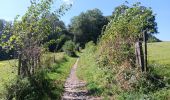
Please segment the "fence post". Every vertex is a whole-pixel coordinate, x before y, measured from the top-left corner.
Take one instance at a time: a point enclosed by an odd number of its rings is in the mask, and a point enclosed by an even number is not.
[[[142,39],[138,39],[138,40],[135,44],[135,50],[136,60],[136,64],[140,66],[142,71],[144,71],[144,56],[143,55],[142,44],[140,40]]]
[[[147,64],[147,35],[145,30],[143,33],[144,46],[144,61],[145,59],[144,63],[145,67],[144,71],[147,72],[148,69]]]

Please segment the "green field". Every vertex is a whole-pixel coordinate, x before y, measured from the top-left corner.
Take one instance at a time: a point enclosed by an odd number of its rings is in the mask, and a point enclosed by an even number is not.
[[[157,43],[148,43],[148,51],[149,61],[155,61],[157,63],[165,65],[170,65],[170,42],[159,42]]]
[[[170,78],[170,42],[160,42],[156,43],[148,43],[148,57],[149,63],[153,64],[153,63],[158,65],[154,67],[154,69],[159,75],[166,76]]]

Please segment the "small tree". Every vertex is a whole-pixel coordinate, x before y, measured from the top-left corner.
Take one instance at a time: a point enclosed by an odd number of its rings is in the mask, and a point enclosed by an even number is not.
[[[31,0],[31,5],[28,9],[26,13],[22,16],[21,20],[18,20],[19,16],[16,17],[13,23],[13,27],[10,28],[6,27],[7,28],[3,30],[3,33],[1,37],[1,46],[4,48],[8,48],[8,50],[13,48],[17,51],[18,55],[18,75],[21,77],[31,76],[40,65],[40,58],[42,54],[42,49],[43,41],[46,37],[47,39],[48,34],[55,32],[53,31],[57,31],[57,29],[56,28],[55,30],[51,22],[51,21],[48,17],[48,16],[51,11],[51,5],[53,4],[53,0]],[[56,10],[52,13],[57,17],[61,15],[63,11],[68,10],[68,8],[63,6],[58,10]],[[11,33],[10,37],[7,37],[9,33]]]

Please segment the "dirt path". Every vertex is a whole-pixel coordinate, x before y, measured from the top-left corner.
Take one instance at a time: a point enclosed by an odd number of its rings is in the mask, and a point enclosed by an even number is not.
[[[95,98],[97,99],[88,96],[88,92],[84,87],[86,86],[86,82],[79,80],[76,75],[77,63],[78,65],[79,57],[76,62],[72,68],[70,74],[70,75],[67,79],[65,85],[65,91],[63,95],[62,100],[101,100],[99,99]]]

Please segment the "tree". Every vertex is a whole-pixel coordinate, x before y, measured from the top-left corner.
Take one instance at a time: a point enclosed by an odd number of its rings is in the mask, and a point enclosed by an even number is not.
[[[50,24],[52,31],[51,31],[52,33],[48,35],[46,39],[43,40],[44,43],[43,43],[47,49],[51,52],[57,51],[61,50],[61,48],[64,44],[66,40],[71,40],[71,37],[65,26],[64,22],[58,19],[58,18],[55,14],[51,13],[53,14],[48,14],[47,19],[49,19],[50,23]]]
[[[18,75],[15,82],[8,88],[9,90],[9,98],[7,94],[7,99],[12,100],[13,98],[17,100],[21,100],[30,99],[37,100],[41,99],[46,96],[44,92],[43,87],[48,87],[47,85],[52,84],[48,82],[47,82],[45,77],[44,74],[38,73],[44,71],[42,66],[41,63],[42,54],[44,53],[43,42],[49,35],[55,31],[56,32],[58,31],[58,27],[54,28],[52,25],[56,23],[52,23],[51,19],[48,18],[49,14],[50,13],[51,13],[58,17],[66,10],[68,10],[68,8],[63,6],[61,8],[54,11],[51,11],[51,5],[53,4],[53,0],[31,0],[31,5],[28,9],[26,13],[22,16],[20,20],[19,21],[19,16],[17,16],[12,24],[6,24],[3,30],[2,34],[0,38],[0,45],[3,49],[8,50],[14,49],[17,51],[18,65]],[[51,95],[51,91],[50,93],[49,90],[47,94]],[[42,85],[40,87],[40,84],[44,84]],[[51,86],[54,88],[54,85]],[[32,91],[32,94],[31,92],[27,91]],[[27,82],[24,81],[26,80]]]
[[[0,48],[0,60],[5,60],[13,58],[14,54],[14,50],[13,49],[11,50],[6,50],[2,49],[1,45]],[[4,30],[9,29],[12,27],[12,23],[10,22],[8,22],[2,19],[0,19],[0,38],[4,32]],[[4,37],[7,39],[1,42],[4,42],[9,39],[10,35],[11,37],[11,32],[7,32],[9,33]]]
[[[153,42],[161,42],[161,40],[154,36],[155,35],[149,34],[148,37],[148,41],[146,41],[150,43]]]
[[[73,17],[71,21],[71,23],[69,29],[74,35],[74,40],[76,43],[80,43],[80,45],[84,46],[85,44],[86,43],[90,41],[94,41],[96,43],[98,38],[101,33],[101,31],[104,25],[106,25],[108,22],[107,18],[103,16],[101,11],[98,9],[94,9],[92,10],[88,10],[87,12],[83,13],[83,12],[78,16]]]
[[[21,20],[17,20],[19,16],[16,17],[11,28],[7,27],[3,31],[3,33],[1,39],[1,46],[4,48],[8,48],[8,50],[14,48],[18,53],[18,61],[19,59],[18,68],[18,74],[21,78],[26,77],[31,77],[32,74],[34,74],[35,70],[39,68],[40,64],[40,58],[42,54],[42,50],[43,40],[48,37],[48,34],[52,33],[58,30],[53,27],[50,19],[48,19],[48,16],[51,11],[51,6],[53,2],[52,0],[31,0],[31,6],[29,7],[27,12],[22,16]],[[58,16],[64,11],[69,9],[63,7],[58,10],[56,10],[52,13],[54,14],[57,16]],[[12,34],[11,35],[8,39],[8,34]]]

